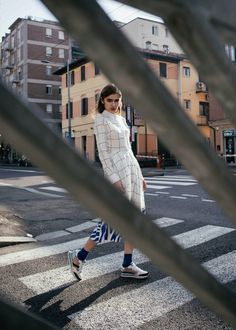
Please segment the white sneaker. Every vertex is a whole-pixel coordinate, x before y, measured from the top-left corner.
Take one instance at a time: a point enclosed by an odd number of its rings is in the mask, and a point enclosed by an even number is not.
[[[149,274],[150,273],[144,270],[143,270],[137,266],[133,262],[127,267],[121,267],[121,277],[130,278],[140,279],[144,279],[148,277]]]
[[[79,261],[79,265],[78,265],[73,262],[76,257],[77,259],[77,255],[79,251],[80,250],[72,250],[68,251],[68,260],[71,271],[71,272],[75,278],[79,281],[82,280],[81,274],[83,266],[83,265],[85,262],[78,259]]]

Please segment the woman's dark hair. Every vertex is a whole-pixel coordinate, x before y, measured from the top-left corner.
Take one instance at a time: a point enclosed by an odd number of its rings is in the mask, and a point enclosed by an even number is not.
[[[113,84],[107,84],[102,90],[100,94],[100,95],[97,107],[97,112],[101,113],[105,110],[103,100],[108,96],[112,94],[117,94],[121,97],[122,97],[122,93],[121,92],[118,88],[118,87]],[[119,112],[121,113],[122,106],[119,107]]]

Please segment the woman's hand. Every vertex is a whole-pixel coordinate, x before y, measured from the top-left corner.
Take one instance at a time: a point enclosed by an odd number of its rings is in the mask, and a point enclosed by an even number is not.
[[[147,188],[147,184],[145,180],[143,178],[143,190],[145,191]]]
[[[113,184],[117,189],[123,191],[121,192],[125,192],[125,190],[121,180],[118,181]]]

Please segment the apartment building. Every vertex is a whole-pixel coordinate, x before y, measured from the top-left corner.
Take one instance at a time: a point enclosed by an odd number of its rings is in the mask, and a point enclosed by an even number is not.
[[[210,91],[209,96],[209,125],[212,144],[214,147],[218,155],[221,156],[227,165],[232,166],[236,164],[236,128],[227,116],[225,115],[224,110],[220,104],[216,100],[213,94]],[[236,65],[236,46],[226,44],[225,47],[226,54],[231,61],[234,66]]]
[[[211,139],[213,145],[218,155],[222,157],[227,165],[236,165],[236,127],[232,123],[226,116],[222,108],[211,93],[209,93],[209,124]]]
[[[208,143],[210,136],[208,124],[208,103],[206,86],[199,79],[198,74],[191,63],[184,56],[165,52],[145,49],[140,51],[141,54],[156,74],[180,103],[183,109],[198,127],[201,132],[205,137]],[[96,104],[101,90],[109,81],[90,60],[85,57],[70,64],[69,68],[71,84],[70,89],[71,129],[76,149],[91,161],[97,160],[96,142],[94,137],[93,126]],[[130,137],[133,150],[136,155],[160,155],[165,154],[166,158],[171,156],[161,143],[157,135],[151,129],[128,100],[124,99],[123,102],[124,106],[122,115],[125,117],[130,128]],[[68,133],[69,122],[68,113],[68,103],[67,66],[58,70],[56,74],[62,76],[62,126],[63,136],[66,137]]]
[[[179,54],[183,54],[181,47],[177,43],[164,23],[137,17],[131,21],[125,24],[119,24],[120,28],[125,34],[134,46],[138,48],[152,50],[160,51],[164,51],[166,53],[170,53],[168,52]]]
[[[30,103],[38,105],[43,111],[49,115],[48,121],[61,127],[61,82],[58,76],[52,74],[58,68],[65,65],[69,57],[71,46],[71,41],[68,35],[64,30],[59,23],[46,20],[37,20],[29,17],[25,19],[19,17],[9,28],[11,32],[3,37],[0,45],[1,49],[1,74],[4,81],[20,95],[24,96]]]
[[[3,37],[0,44],[0,73],[3,81],[18,94],[25,98],[31,104],[39,106],[42,110],[42,114],[48,124],[60,130],[61,128],[61,84],[60,77],[52,75],[58,68],[64,66],[68,59],[71,59],[71,54],[73,50],[73,42],[59,23],[51,21],[35,19],[31,17],[19,18],[9,27],[10,32]],[[0,160],[12,162],[19,156],[8,144],[4,137],[0,137]]]

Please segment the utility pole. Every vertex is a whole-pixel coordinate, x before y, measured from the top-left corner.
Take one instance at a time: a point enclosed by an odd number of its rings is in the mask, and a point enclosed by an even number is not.
[[[72,135],[71,122],[72,108],[71,110],[70,94],[71,78],[70,72],[69,69],[69,58],[67,61],[67,79],[68,95],[68,139],[71,144],[72,142]]]

